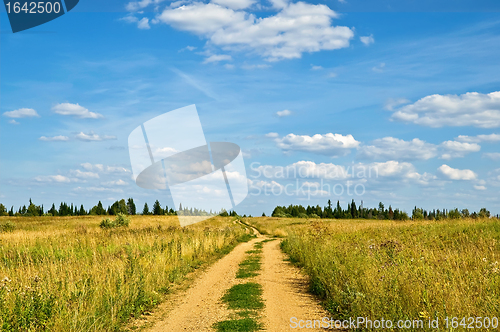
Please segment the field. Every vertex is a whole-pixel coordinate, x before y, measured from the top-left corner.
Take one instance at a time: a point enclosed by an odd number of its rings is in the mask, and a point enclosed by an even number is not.
[[[388,221],[346,220],[306,221],[299,219],[258,218],[246,220],[258,228],[260,232],[284,238],[282,249],[289,255],[291,260],[303,268],[311,278],[310,290],[321,298],[325,307],[335,319],[366,317],[372,320],[384,318],[395,322],[399,320],[422,320],[427,323],[429,319],[438,319],[442,328],[446,317],[483,317],[498,317],[500,312],[500,223],[498,219],[403,222]]]
[[[174,216],[130,216],[130,227],[103,229],[99,227],[102,216],[80,217],[0,217],[0,327],[2,331],[117,331],[166,300],[173,286],[182,281],[189,272],[212,263],[231,251],[237,244],[250,238],[249,232],[232,217],[217,217],[182,229]],[[254,226],[266,238],[275,237],[281,241],[281,248],[293,263],[309,276],[311,292],[317,296],[330,317],[337,319],[364,317],[373,320],[427,320],[439,319],[441,330],[451,330],[444,328],[445,317],[498,317],[500,312],[500,222],[496,219],[469,219],[430,221],[342,220],[275,218],[242,218],[243,223]],[[238,287],[253,286],[258,294],[262,293],[260,285],[269,279],[269,268],[278,265],[276,260],[261,269],[261,265],[269,259],[273,242],[278,253],[278,241],[264,242],[242,256],[238,271],[229,272],[237,285],[224,291],[229,295],[220,299],[234,313],[226,320],[212,326],[221,331],[236,325],[246,326],[248,331],[256,330],[274,316],[267,311],[273,308],[269,288],[263,287],[264,303],[257,308],[245,308],[239,317],[231,306],[231,295],[241,293]],[[305,307],[301,302],[290,302],[298,307]],[[220,305],[219,299],[214,299],[212,305]]]
[[[0,218],[0,225],[14,225],[15,230],[4,226],[0,236],[0,325],[1,331],[117,331],[132,317],[136,317],[152,308],[162,301],[172,285],[178,282],[188,273],[208,262],[213,261],[228,252],[239,242],[249,238],[241,224],[234,223],[233,218],[216,218],[181,229],[176,218],[165,216],[131,216],[131,227],[107,230],[99,227],[102,217],[74,217]]]

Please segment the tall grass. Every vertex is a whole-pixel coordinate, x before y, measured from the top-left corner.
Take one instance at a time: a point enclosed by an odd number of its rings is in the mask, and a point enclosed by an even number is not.
[[[334,318],[365,317],[372,319],[389,319],[393,321],[409,319],[431,319],[440,318],[441,323],[447,317],[498,317],[500,309],[500,224],[497,219],[481,220],[460,220],[433,222],[419,222],[363,221],[349,220],[318,222],[292,225],[291,220],[281,223],[288,236],[282,243],[283,250],[288,253],[291,259],[301,265],[311,277],[311,290],[320,297]],[[280,228],[278,220],[271,220],[267,227],[270,232]]]
[[[231,223],[229,218],[217,218],[184,228],[178,227],[174,217],[158,217],[136,216],[131,218],[130,229],[99,229],[100,217],[43,218],[9,218],[16,226],[12,232],[0,233],[0,329],[7,331],[117,331],[127,320],[148,310],[164,299],[172,284],[182,279],[184,275],[203,264],[229,251],[247,233],[239,224]]]

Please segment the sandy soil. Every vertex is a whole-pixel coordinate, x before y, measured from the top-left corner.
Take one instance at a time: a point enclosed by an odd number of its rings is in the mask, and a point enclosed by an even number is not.
[[[310,328],[304,329],[292,328],[290,319],[294,316],[298,320],[320,320],[324,317],[329,317],[328,315],[313,296],[307,292],[308,288],[308,278],[302,274],[298,268],[285,261],[286,256],[282,252],[279,247],[279,241],[274,241],[265,243],[263,249],[262,274],[255,279],[263,286],[263,296],[266,305],[263,313],[262,320],[266,330],[275,332],[304,330],[307,331],[324,331],[324,329],[316,329]]]
[[[214,331],[211,327],[215,322],[227,319],[230,313],[220,301],[226,290],[240,282],[235,277],[238,268],[238,264],[245,258],[245,251],[252,249],[252,245],[260,239],[254,239],[248,242],[240,244],[231,252],[215,263],[208,269],[194,282],[192,286],[183,293],[177,294],[176,299],[172,299],[175,303],[175,307],[166,315],[165,319],[158,323],[147,331],[154,332],[198,331]]]
[[[242,281],[235,278],[239,263],[246,257],[245,251],[250,250],[255,242],[265,239],[266,237],[260,236],[256,239],[239,245],[230,253],[224,257],[200,275],[190,288],[169,300],[170,304],[163,308],[163,312],[169,312],[148,331],[152,332],[201,331],[213,331],[211,326],[216,322],[230,318],[231,313],[220,300],[226,290]],[[311,331],[324,331],[324,329],[291,329],[291,318],[295,317],[299,320],[318,320],[328,316],[313,296],[307,293],[308,281],[299,269],[284,260],[286,258],[279,248],[279,240],[264,243],[261,274],[251,280],[260,283],[263,287],[263,298],[265,302],[265,307],[261,313],[260,321],[264,324],[265,330],[273,332],[302,330]]]

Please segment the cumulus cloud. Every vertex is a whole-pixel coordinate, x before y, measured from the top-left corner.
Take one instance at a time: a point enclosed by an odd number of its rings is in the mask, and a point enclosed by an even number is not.
[[[16,125],[21,124],[19,122],[13,119],[11,120],[9,120],[8,123]]]
[[[253,5],[253,4],[257,2],[253,0],[212,0],[211,2],[222,6],[225,7],[236,10],[245,9]]]
[[[279,117],[283,117],[291,115],[291,111],[289,110],[285,110],[281,111],[277,111],[276,113]]]
[[[204,62],[205,63],[210,63],[224,61],[231,61],[232,59],[233,58],[229,55],[225,55],[221,54],[223,55],[212,55],[205,59]]]
[[[360,142],[356,141],[352,135],[345,135],[329,133],[324,135],[317,134],[313,136],[289,134],[281,138],[276,138],[275,141],[280,148],[286,151],[301,151],[310,152],[333,156],[345,155],[350,153],[350,149],[359,147]]]
[[[500,160],[500,153],[498,152],[495,152],[491,153],[484,153],[483,156],[490,159],[495,160]]]
[[[69,141],[69,137],[67,136],[59,135],[57,136],[50,137],[42,136],[39,139],[39,140],[44,141]]]
[[[438,169],[438,170],[441,174],[449,179],[454,180],[473,180],[477,179],[477,174],[471,170],[467,169],[462,170],[458,169],[455,169],[445,164],[442,164]]]
[[[444,152],[441,157],[443,159],[450,159],[459,157],[463,157],[467,154],[473,152],[478,152],[482,148],[478,144],[474,143],[467,143],[455,141],[446,141],[441,144],[442,149],[443,147]]]
[[[105,135],[101,136],[93,133],[86,134],[82,132],[80,132],[80,133],[76,135],[76,138],[83,141],[97,141],[110,140],[114,140],[117,138],[114,136]]]
[[[462,142],[476,143],[483,142],[496,142],[500,141],[500,135],[498,134],[490,134],[486,135],[482,135],[472,136],[462,135],[459,136],[455,139]]]
[[[373,37],[373,35],[368,35],[370,36],[362,36],[361,35],[360,40],[364,45],[368,46],[374,43],[375,41]]]
[[[350,28],[342,26],[332,26],[332,19],[337,18],[338,14],[325,5],[321,4],[315,5],[303,2],[292,3],[276,0],[272,2],[274,8],[278,10],[277,14],[259,18],[249,12],[235,9],[235,7],[247,6],[249,0],[221,0],[216,3],[193,2],[174,8],[168,7],[153,20],[167,24],[179,30],[190,32],[207,39],[209,44],[220,47],[226,50],[235,50],[239,51],[252,50],[263,56],[269,61],[300,58],[304,52],[316,52],[324,50],[333,50],[348,47],[354,34]]]
[[[265,134],[265,137],[271,138],[275,138],[279,137],[279,134],[274,132],[269,132],[271,133]]]
[[[39,182],[49,182],[66,183],[71,182],[70,178],[67,177],[62,175],[53,175],[51,176],[39,176],[35,177],[35,180]]]
[[[12,111],[4,112],[3,115],[10,118],[19,118],[36,117],[40,117],[36,110],[29,108],[22,108]]]
[[[127,4],[126,7],[127,10],[132,12],[139,11],[147,7],[152,4],[155,5],[157,5],[166,0],[142,0],[138,1],[132,1]]]
[[[146,30],[150,29],[149,20],[149,19],[145,17],[138,21],[138,28],[141,29]]]
[[[361,147],[358,154],[359,157],[369,159],[385,159],[408,160],[426,160],[435,157],[437,154],[437,147],[433,144],[428,143],[417,138],[410,141],[405,141],[401,139],[390,137],[383,138],[374,140],[371,145]]]
[[[387,110],[391,111],[396,107],[405,104],[409,103],[411,102],[407,99],[403,98],[390,98],[386,100],[384,107]]]
[[[78,104],[65,103],[61,103],[54,106],[52,109],[55,113],[62,115],[74,116],[80,118],[90,118],[95,119],[104,117],[100,113],[91,112],[87,109],[83,107]]]
[[[470,92],[460,95],[442,95],[436,94],[425,97],[412,104],[407,105],[395,110],[390,119],[406,122],[410,122],[421,125],[432,127],[455,126],[473,126],[483,128],[493,128],[500,127],[500,91],[484,94],[474,92]]]
[[[483,185],[474,185],[473,187],[477,190],[486,190],[487,188]]]
[[[89,172],[83,172],[79,170],[72,170],[71,173],[78,178],[90,179],[93,178],[99,178],[99,175],[96,173],[88,171]]]
[[[361,146],[359,149],[358,157],[366,159],[381,159],[404,160],[427,160],[435,157],[439,155],[443,159],[449,159],[463,157],[468,153],[480,151],[481,147],[475,143],[468,143],[456,141],[446,141],[438,145],[432,144],[416,138],[410,141],[405,141],[401,139],[390,137],[386,137],[372,141],[371,145]]]
[[[112,186],[124,186],[128,185],[128,183],[120,179],[113,181],[104,182],[103,185]]]

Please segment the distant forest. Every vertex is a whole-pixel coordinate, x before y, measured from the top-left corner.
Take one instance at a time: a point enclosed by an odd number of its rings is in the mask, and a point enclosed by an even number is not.
[[[28,206],[24,205],[17,210],[12,206],[9,210],[0,202],[0,216],[24,216],[28,217],[39,216],[73,216],[96,215],[118,215],[119,213],[131,215],[141,214],[146,215],[202,215],[239,216],[236,212],[223,210],[218,212],[201,210],[179,206],[178,211],[168,207],[163,208],[157,199],[150,210],[148,203],[144,204],[142,211],[138,212],[133,198],[118,200],[105,209],[101,201],[89,210],[85,209],[83,205],[68,204],[62,201],[57,209],[54,203],[46,212],[43,205],[35,205],[30,198]],[[390,205],[387,209],[381,201],[377,208],[363,208],[363,200],[358,208],[354,200],[343,209],[338,200],[334,209],[329,199],[326,206],[309,206],[305,207],[301,205],[277,206],[272,212],[271,217],[294,218],[359,219],[375,219],[406,220],[411,219],[407,212],[398,209],[394,209]],[[457,208],[449,210],[445,209],[424,210],[415,206],[412,211],[411,220],[436,220],[448,218],[452,219],[465,218],[490,218],[490,212],[485,208],[481,208],[479,212],[471,212],[467,209],[458,210]],[[264,212],[261,216],[266,216]]]
[[[318,218],[339,219],[378,219],[401,220],[406,220],[410,219],[409,215],[404,211],[397,209],[393,209],[391,205],[387,209],[381,201],[377,208],[365,208],[362,201],[358,208],[354,200],[348,204],[346,209],[342,209],[339,201],[337,201],[336,207],[332,209],[332,203],[329,199],[327,205],[323,209],[320,205],[314,206],[310,206],[304,207],[301,205],[277,206],[272,213],[272,217]],[[481,208],[479,212],[474,212],[470,213],[468,209],[458,210],[457,208],[449,210],[445,209],[436,209],[429,211],[419,208],[415,206],[412,212],[411,219],[418,220],[436,220],[448,218],[453,219],[466,218],[470,217],[475,218],[490,218],[490,212],[485,208]]]

